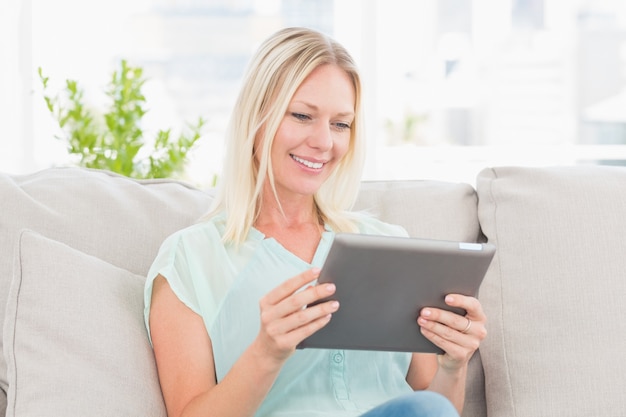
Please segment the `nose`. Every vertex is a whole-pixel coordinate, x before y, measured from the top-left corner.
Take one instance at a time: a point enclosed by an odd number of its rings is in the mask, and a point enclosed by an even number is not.
[[[327,151],[333,148],[333,141],[332,128],[329,122],[321,122],[317,123],[314,130],[310,136],[308,142],[311,147],[318,149],[322,151]]]

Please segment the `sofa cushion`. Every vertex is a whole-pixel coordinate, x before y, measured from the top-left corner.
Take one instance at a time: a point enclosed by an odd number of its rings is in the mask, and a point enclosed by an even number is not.
[[[626,415],[626,363],[624,356],[626,345],[626,322],[623,318],[623,299],[626,292],[626,262],[624,237],[626,233],[626,169],[613,167],[580,166],[540,168],[497,168],[484,170],[478,175],[479,217],[484,234],[497,246],[497,253],[481,288],[480,297],[488,316],[488,337],[480,348],[485,374],[489,417],[508,417]]]
[[[29,175],[15,176],[0,173],[0,324],[4,321],[6,296],[12,275],[12,261],[20,230],[27,228],[136,274],[145,275],[163,240],[174,231],[189,225],[206,212],[211,200],[211,195],[179,182],[168,180],[156,180],[138,181],[103,171],[74,168],[53,168]],[[0,396],[7,390],[6,364],[0,355]],[[2,351],[2,341],[0,337],[0,351]],[[4,404],[0,398],[0,408]]]
[[[0,416],[4,416],[6,411],[7,400],[6,393],[3,389],[0,389]]]
[[[480,231],[477,215],[477,194],[470,184],[428,180],[406,180],[404,181],[364,181],[361,186],[361,190],[355,205],[355,210],[367,210],[384,221],[401,225],[406,229],[410,236],[437,239],[474,242],[479,239]]]
[[[96,410],[99,415],[139,415],[166,416],[152,351],[142,318],[144,277],[137,275],[30,231],[25,231],[21,236],[15,271],[8,297],[4,334],[9,383],[7,415],[24,417],[48,415],[79,416],[92,415]]]

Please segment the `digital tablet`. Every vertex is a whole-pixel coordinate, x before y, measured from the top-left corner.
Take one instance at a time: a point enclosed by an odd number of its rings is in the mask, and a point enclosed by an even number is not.
[[[340,233],[336,235],[318,279],[319,283],[332,282],[336,284],[336,293],[328,299],[338,299],[340,306],[327,325],[300,343],[298,348],[317,348],[442,353],[441,349],[430,342],[422,335],[416,320],[422,307],[436,307],[465,314],[461,309],[445,305],[444,297],[451,293],[476,296],[481,283],[495,252],[495,247],[491,244],[472,243],[412,238]]]

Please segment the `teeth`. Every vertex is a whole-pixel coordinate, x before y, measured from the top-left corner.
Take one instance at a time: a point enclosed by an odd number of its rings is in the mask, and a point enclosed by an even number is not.
[[[316,163],[302,159],[294,155],[290,156],[296,161],[310,168],[317,169],[318,169],[322,168],[323,164],[324,163],[318,162]]]

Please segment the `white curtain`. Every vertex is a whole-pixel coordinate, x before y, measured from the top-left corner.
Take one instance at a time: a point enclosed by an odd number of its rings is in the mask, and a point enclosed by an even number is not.
[[[35,168],[32,155],[33,132],[32,113],[32,37],[31,0],[3,0],[0,5],[0,125],[2,130],[0,137],[0,171],[19,174],[31,171]]]

